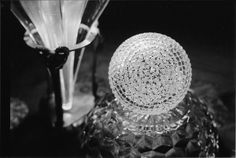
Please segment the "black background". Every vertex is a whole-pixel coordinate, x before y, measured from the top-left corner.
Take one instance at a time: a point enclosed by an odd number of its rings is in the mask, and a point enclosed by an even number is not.
[[[235,13],[235,4],[231,2],[215,1],[198,2],[194,1],[189,2],[185,1],[111,1],[108,5],[101,17],[99,27],[105,38],[109,39],[113,39],[114,42],[120,42],[135,34],[143,32],[156,32],[165,34],[173,38],[185,47],[188,53],[191,53],[192,47],[197,48],[204,48],[211,47],[207,53],[212,53],[213,56],[217,54],[222,54],[233,59],[234,55],[234,45],[235,27],[234,23]],[[1,14],[2,26],[1,30],[2,32],[2,43],[5,49],[1,52],[9,56],[12,68],[10,72],[19,71],[20,69],[28,64],[33,64],[35,60],[31,60],[36,56],[32,49],[25,45],[23,40],[24,29],[10,11],[8,3],[6,1],[5,4],[2,8]],[[13,64],[20,64],[13,66]]]
[[[175,39],[181,43],[188,43],[194,45],[212,45],[218,47],[224,47],[228,51],[219,51],[216,53],[226,53],[233,54],[235,30],[234,31],[235,4],[231,2],[215,1],[198,2],[194,1],[186,2],[188,1],[111,1],[108,5],[101,17],[99,28],[106,36],[106,32],[109,32],[108,36],[112,39],[112,35],[110,32],[117,33],[125,35],[124,39],[125,39],[137,33],[144,32],[157,32],[165,34]],[[7,50],[13,59],[17,55],[22,55],[22,53],[16,53],[14,52],[25,51],[25,55],[29,49],[24,45],[23,37],[24,29],[9,10],[8,5],[3,5],[6,7],[2,7],[2,32],[3,34],[2,38],[7,47]]]

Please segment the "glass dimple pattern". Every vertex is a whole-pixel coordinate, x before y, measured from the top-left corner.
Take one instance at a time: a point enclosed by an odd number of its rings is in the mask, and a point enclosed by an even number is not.
[[[183,100],[189,88],[191,81],[191,66],[190,61],[185,51],[180,44],[171,38],[165,35],[157,33],[143,33],[134,36],[128,39],[121,44],[114,53],[109,66],[109,82],[112,90],[117,100],[124,108],[139,114],[157,115],[158,114],[165,113],[174,107]]]

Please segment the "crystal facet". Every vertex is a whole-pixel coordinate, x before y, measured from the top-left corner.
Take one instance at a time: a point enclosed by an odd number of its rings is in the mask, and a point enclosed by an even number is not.
[[[146,158],[156,157],[214,157],[218,149],[218,135],[211,116],[207,110],[207,106],[203,101],[198,99],[191,91],[188,91],[191,80],[191,65],[188,57],[183,48],[175,41],[169,37],[156,33],[143,33],[130,38],[120,45],[112,57],[109,68],[109,81],[114,95],[109,94],[97,102],[97,104],[86,117],[85,122],[78,130],[83,131],[79,135],[82,140],[81,147],[93,150],[91,157],[99,155],[99,157],[118,157],[148,157]],[[94,143],[98,150],[94,152]]]
[[[173,39],[165,35],[157,33],[143,33],[131,37],[121,44],[115,52],[111,60],[109,68],[109,81],[112,90],[117,100],[124,108],[137,114],[150,115],[157,115],[165,113],[174,108],[183,100],[189,88],[191,81],[191,66],[190,61],[184,49]]]
[[[149,158],[158,157],[213,157],[219,148],[218,143],[218,136],[217,131],[212,124],[212,120],[207,110],[206,104],[200,100],[189,91],[185,97],[189,108],[188,119],[181,123],[182,124],[178,128],[167,133],[151,135],[140,133],[134,133],[133,131],[127,130],[126,125],[123,120],[122,116],[118,115],[116,109],[117,105],[114,101],[114,96],[109,94],[104,96],[86,117],[84,125],[78,127],[78,134],[81,139],[81,146],[91,152],[88,152],[88,157],[110,157],[145,157]]]

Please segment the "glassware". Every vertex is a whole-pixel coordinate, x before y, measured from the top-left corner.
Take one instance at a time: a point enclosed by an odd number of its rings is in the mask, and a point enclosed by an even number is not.
[[[72,106],[81,106],[79,105],[73,105],[74,86],[81,60],[83,55],[84,47],[92,42],[98,32],[97,25],[95,24],[110,0],[85,0],[81,1],[67,0],[37,0],[31,1],[21,0],[11,1],[11,10],[26,30],[24,39],[29,46],[38,50],[43,57],[49,70],[53,83],[55,93],[55,97],[57,118],[57,125],[59,126],[72,124],[69,122],[63,123],[63,113],[72,109]],[[75,51],[82,48],[78,58],[75,59]],[[83,24],[80,24],[82,20]],[[87,27],[80,27],[85,26]]]
[[[88,148],[88,150],[96,150],[92,153],[87,153],[92,157],[96,155],[103,157],[133,157],[215,157],[218,147],[218,134],[213,119],[213,115],[208,112],[206,104],[194,95],[189,89],[191,82],[191,75],[192,71],[190,61],[185,51],[180,44],[171,38],[165,35],[157,33],[142,33],[134,36],[126,40],[118,47],[113,55],[109,65],[109,81],[113,95],[109,94],[102,98],[87,116],[85,120],[84,126],[80,127],[78,131],[84,131],[79,133],[83,143],[82,147]],[[95,144],[97,150],[92,146]]]
[[[179,127],[176,125],[180,118],[185,116],[188,111],[188,108],[186,104],[182,102],[189,88],[191,81],[191,65],[185,50],[174,40],[167,36],[156,33],[142,33],[144,34],[139,34],[130,38],[121,44],[113,55],[109,67],[109,81],[112,91],[116,98],[118,105],[122,106],[124,110],[119,110],[121,115],[130,123],[132,127],[137,126],[133,131],[137,132],[138,131],[143,132],[147,131],[160,133],[166,131]]]

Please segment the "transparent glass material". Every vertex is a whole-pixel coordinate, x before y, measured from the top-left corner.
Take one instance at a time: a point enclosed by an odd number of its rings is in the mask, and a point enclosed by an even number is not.
[[[178,105],[184,98],[189,88],[191,81],[191,66],[190,61],[185,51],[178,42],[165,35],[157,33],[142,33],[132,37],[123,42],[117,49],[113,55],[109,67],[109,81],[112,91],[116,98],[118,103],[126,109],[135,113],[145,115],[155,115],[164,114]]]
[[[109,67],[109,81],[112,91],[116,98],[115,103],[117,107],[116,110],[118,115],[123,119],[123,123],[126,128],[135,133],[164,133],[176,129],[188,118],[189,104],[183,99],[188,92],[191,81],[191,66],[190,61],[185,51],[181,46],[181,45],[171,38],[165,35],[157,33],[143,33],[131,37],[122,43],[117,49],[113,55]]]
[[[190,102],[185,99],[181,102],[174,108],[165,113],[163,113],[156,115],[140,114],[133,111],[128,110],[124,110],[120,104],[115,100],[112,102],[113,106],[116,106],[116,111],[122,121],[123,126],[124,125],[125,129],[127,129],[135,134],[141,134],[152,135],[161,134],[178,129],[181,125],[189,119],[190,106]]]
[[[191,66],[189,58],[182,47],[176,41],[165,35],[154,33],[144,33],[133,36],[122,43],[114,53],[109,66],[109,82],[114,95],[110,94],[104,96],[91,111],[88,115],[83,126],[78,127],[79,135],[82,140],[81,146],[89,149],[93,151],[88,153],[89,157],[97,156],[104,157],[131,157],[214,157],[218,147],[218,135],[214,124],[213,117],[207,110],[206,104],[195,96],[188,90],[191,82]]]
[[[78,136],[81,140],[81,144],[82,148],[89,149],[88,156],[86,157],[107,157],[108,154],[111,157],[149,157],[147,158],[156,157],[214,157],[219,147],[219,137],[217,133],[217,130],[214,126],[213,116],[207,111],[206,103],[195,96],[190,92],[188,92],[184,99],[184,103],[186,103],[189,110],[190,111],[186,114],[188,118],[184,119],[179,115],[179,120],[184,120],[177,128],[167,132],[160,133],[153,131],[151,132],[147,130],[143,131],[136,130],[136,133],[127,128],[126,119],[117,112],[120,110],[113,96],[109,94],[103,97],[86,117],[84,125],[78,127]],[[164,125],[161,123],[160,127]],[[136,120],[132,120],[133,123]]]
[[[26,30],[24,39],[28,45],[34,48],[39,47],[44,47],[50,50],[54,50],[59,47],[65,46],[72,50],[69,55],[66,62],[63,67],[60,71],[60,78],[63,106],[63,110],[68,111],[72,109],[72,106],[81,106],[79,105],[73,105],[73,102],[75,82],[79,69],[80,63],[82,59],[84,48],[76,50],[89,44],[95,37],[98,29],[96,25],[94,25],[105,8],[109,0],[66,0],[35,0],[31,1],[25,0],[16,0],[11,2],[11,10]],[[93,31],[94,30],[92,38],[89,33]],[[80,24],[82,20],[84,24]],[[77,56],[75,51],[78,51]],[[80,27],[84,25],[87,27]],[[81,46],[80,44],[84,42]]]

